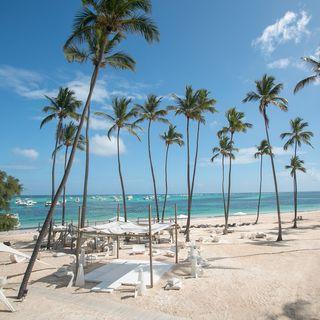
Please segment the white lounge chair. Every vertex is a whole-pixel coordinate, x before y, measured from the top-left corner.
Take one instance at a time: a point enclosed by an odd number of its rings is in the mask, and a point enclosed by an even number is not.
[[[146,251],[145,246],[144,244],[133,244],[132,247],[132,251],[130,253],[131,255],[140,254],[145,254]]]
[[[0,302],[1,302],[7,307],[9,311],[14,312],[15,310],[14,308],[8,300],[5,295],[3,291],[2,290],[3,286],[7,283],[7,277],[0,277]]]

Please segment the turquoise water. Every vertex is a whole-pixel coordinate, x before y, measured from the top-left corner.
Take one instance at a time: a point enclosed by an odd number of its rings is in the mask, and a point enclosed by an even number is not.
[[[18,213],[20,218],[21,228],[31,228],[43,223],[48,210],[45,206],[45,202],[50,200],[50,196],[21,196],[20,199],[31,199],[37,203],[32,207],[18,206],[13,198],[11,205],[11,212]],[[98,196],[89,196],[88,203],[87,217],[89,221],[105,221],[115,216],[118,203],[122,203],[116,201],[115,196],[120,199],[120,195],[100,195]],[[223,215],[222,199],[221,194],[205,193],[207,194],[195,194],[193,199],[192,212],[192,216],[219,216]],[[255,214],[257,205],[258,193],[232,193],[230,215],[241,214]],[[145,199],[148,195],[139,194],[137,195],[132,195],[133,199],[127,201],[128,219],[147,218],[148,214],[148,205],[151,204],[153,215],[155,214],[154,201]],[[320,192],[300,192],[298,200],[300,211],[311,211],[320,209]],[[174,203],[178,205],[178,214],[186,214],[187,204],[187,199],[186,195],[170,194],[167,203],[166,216],[173,216]],[[80,195],[67,196],[66,211],[66,220],[76,222],[78,214],[78,209],[82,199]],[[262,193],[261,213],[269,213],[275,211],[275,198],[274,193]],[[292,193],[286,192],[282,192],[280,196],[282,212],[289,212],[293,210],[292,199]],[[58,224],[61,219],[61,206],[58,206],[55,213],[54,219]],[[161,194],[159,197],[160,208],[162,208],[163,198]],[[76,197],[79,197],[80,202],[76,202]]]

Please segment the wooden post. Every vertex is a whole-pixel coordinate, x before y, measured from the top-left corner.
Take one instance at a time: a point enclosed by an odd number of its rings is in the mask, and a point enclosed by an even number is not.
[[[152,254],[152,239],[151,222],[151,218],[152,220],[151,213],[151,206],[149,203],[149,247],[150,265],[150,287],[153,288],[153,271]]]
[[[175,262],[177,265],[178,261],[178,239],[177,222],[177,207],[176,203],[174,207],[175,221],[175,252],[176,250],[175,258]]]
[[[117,221],[119,221],[120,215],[120,205],[118,202],[117,207]],[[117,259],[119,259],[119,236],[117,236]]]

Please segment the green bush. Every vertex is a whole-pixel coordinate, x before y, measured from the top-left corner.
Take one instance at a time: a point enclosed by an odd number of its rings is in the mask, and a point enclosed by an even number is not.
[[[8,214],[0,214],[0,231],[8,231],[13,229],[17,226],[19,222],[18,219]]]

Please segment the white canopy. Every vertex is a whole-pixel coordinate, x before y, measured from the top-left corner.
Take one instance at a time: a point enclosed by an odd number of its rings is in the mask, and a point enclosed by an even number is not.
[[[143,226],[135,224],[131,222],[114,221],[109,223],[93,226],[86,227],[80,230],[86,233],[93,233],[109,235],[147,235],[149,232],[149,226]],[[162,230],[169,229],[174,223],[156,223],[151,225],[151,233],[156,234]]]

